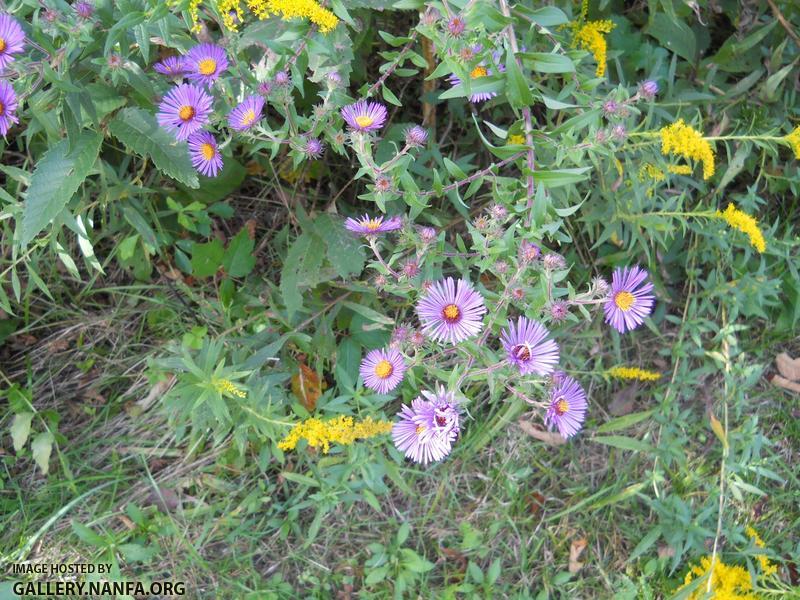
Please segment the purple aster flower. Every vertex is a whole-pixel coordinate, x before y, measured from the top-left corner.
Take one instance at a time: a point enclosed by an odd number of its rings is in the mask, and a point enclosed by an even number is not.
[[[545,424],[552,430],[555,426],[563,438],[567,439],[579,432],[585,419],[588,404],[585,392],[577,381],[569,376],[564,376],[562,380],[553,386],[550,393],[550,405],[545,416]]]
[[[384,216],[373,217],[365,214],[359,219],[347,218],[345,222],[345,227],[350,231],[362,235],[374,235],[400,229],[402,226],[402,217],[397,215],[384,220]]]
[[[289,86],[291,82],[291,78],[289,74],[284,71],[280,71],[275,74],[274,81],[275,84],[280,87],[285,87]]]
[[[388,115],[386,108],[382,104],[375,102],[369,102],[365,100],[361,100],[353,104],[345,106],[341,111],[341,116],[353,131],[370,132],[380,129],[386,122]]]
[[[309,158],[314,159],[318,159],[323,153],[325,149],[324,144],[319,140],[315,138],[309,138],[304,146],[303,151]]]
[[[265,100],[260,96],[252,95],[248,97],[229,113],[228,118],[229,126],[233,129],[239,131],[245,131],[251,129],[261,118]]]
[[[421,239],[424,243],[429,244],[436,240],[438,234],[435,228],[427,226],[423,226],[418,229],[418,231]]]
[[[387,394],[402,382],[407,367],[401,353],[393,348],[374,350],[367,353],[360,366],[360,374],[364,382],[365,386],[382,394]]]
[[[603,103],[602,107],[603,113],[607,116],[612,116],[616,114],[620,108],[617,102],[613,100],[608,100]]]
[[[463,18],[459,16],[454,16],[448,21],[447,26],[448,31],[452,36],[457,38],[461,36],[465,30],[466,24]]]
[[[639,92],[642,97],[648,100],[652,100],[657,94],[659,90],[659,87],[656,81],[650,80],[646,80],[639,85]]]
[[[645,283],[649,275],[647,271],[637,266],[629,268],[619,268],[615,270],[612,277],[611,292],[604,306],[605,320],[621,333],[632,330],[642,324],[644,320],[652,311],[655,298],[652,292],[654,285],[649,282]]]
[[[189,50],[185,57],[187,74],[189,78],[210,87],[213,83],[229,65],[226,55],[225,50],[219,46],[209,43],[202,43]]]
[[[543,257],[542,262],[545,269],[550,270],[560,270],[566,268],[566,262],[563,257],[557,254],[552,253],[548,253]]]
[[[627,131],[624,125],[620,124],[613,126],[611,134],[614,139],[621,142],[625,140],[627,136]]]
[[[520,316],[516,324],[509,322],[508,328],[502,331],[501,340],[509,361],[517,367],[523,376],[532,373],[543,376],[552,373],[559,360],[559,348],[555,341],[547,339],[549,335],[548,331],[541,323]]]
[[[539,246],[531,242],[526,241],[522,241],[519,247],[519,257],[520,261],[526,264],[530,263],[537,259],[541,254],[541,250]]]
[[[73,7],[81,19],[85,19],[86,20],[90,19],[93,14],[94,10],[94,6],[90,3],[84,0],[79,0],[73,4]]]
[[[18,123],[18,119],[15,113],[18,105],[17,97],[12,85],[4,80],[0,80],[0,134],[5,136],[12,125]]]
[[[186,73],[187,68],[185,60],[183,57],[175,56],[169,56],[158,62],[153,65],[153,69],[157,72],[161,74],[173,77],[183,77]]]
[[[454,395],[440,388],[437,393],[423,392],[424,399],[419,397],[412,401],[411,406],[403,405],[398,415],[401,419],[392,427],[392,436],[395,447],[416,463],[424,465],[444,459],[451,451],[453,442],[457,439],[459,431],[459,416]]]
[[[185,83],[174,87],[164,98],[159,106],[157,117],[159,124],[166,129],[175,133],[177,139],[182,141],[187,139],[193,133],[201,129],[208,121],[208,117],[212,109],[212,98],[201,88],[192,84]]]
[[[550,315],[554,322],[558,322],[562,321],[567,318],[569,312],[569,308],[567,302],[561,300],[557,300],[552,303],[549,307]]]
[[[449,277],[432,285],[425,296],[420,299],[417,305],[417,313],[422,324],[422,331],[433,340],[455,344],[477,335],[483,327],[483,315],[487,312],[482,296],[475,290],[470,282],[464,279],[456,280]]]
[[[23,52],[25,35],[23,30],[18,21],[8,14],[0,14],[0,70],[5,69],[15,58],[13,55]]]
[[[410,147],[421,147],[426,144],[428,137],[428,131],[424,128],[418,125],[411,126],[405,132],[405,143]]]
[[[208,177],[216,177],[223,166],[223,161],[218,149],[217,143],[213,135],[206,131],[199,131],[188,138],[188,145],[192,164],[198,172]]]

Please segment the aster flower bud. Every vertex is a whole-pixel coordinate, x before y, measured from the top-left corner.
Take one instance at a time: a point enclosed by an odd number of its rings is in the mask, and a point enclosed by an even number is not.
[[[432,227],[427,226],[423,226],[418,229],[419,235],[423,243],[428,244],[432,243],[437,238],[437,234],[436,230]]]
[[[448,31],[450,35],[456,38],[460,37],[464,32],[466,27],[466,23],[462,17],[458,16],[454,16],[448,21],[447,26]]]
[[[641,97],[647,100],[651,100],[655,98],[659,90],[659,86],[655,81],[651,80],[646,80],[639,85],[639,93]]]
[[[612,128],[611,134],[614,139],[618,141],[624,141],[627,136],[627,131],[624,125],[618,124]]]
[[[258,89],[258,93],[263,96],[268,96],[272,91],[273,87],[272,83],[268,81],[264,81],[259,84]]]
[[[416,347],[422,346],[425,342],[425,338],[423,334],[418,331],[414,331],[410,336],[409,340],[412,345]]]
[[[549,253],[544,256],[542,260],[544,268],[551,271],[556,270],[564,269],[566,267],[566,263],[563,257],[557,254]]]
[[[58,12],[52,9],[48,8],[43,11],[42,16],[44,20],[50,23],[53,23],[58,20],[59,16]]]
[[[557,322],[562,321],[566,318],[569,313],[568,308],[568,304],[564,301],[559,300],[553,302],[549,307],[550,315],[553,321]]]
[[[392,181],[387,177],[382,175],[377,177],[375,181],[375,190],[382,193],[390,191],[392,186]]]
[[[494,266],[494,268],[495,272],[499,274],[503,274],[507,273],[509,266],[507,262],[503,261],[497,261]]]
[[[84,0],[79,0],[72,5],[74,9],[77,13],[80,18],[86,20],[90,19],[92,17],[94,10],[94,6],[90,3]]]
[[[116,69],[120,67],[122,63],[122,59],[120,55],[116,54],[110,54],[107,59],[107,64],[110,69]]]
[[[420,269],[417,261],[413,260],[408,260],[403,266],[402,271],[405,276],[409,278],[413,278],[420,273]]]
[[[401,344],[409,339],[410,332],[408,327],[402,325],[397,327],[396,327],[392,334],[391,341],[392,344],[395,345]]]
[[[517,301],[521,301],[524,299],[525,295],[524,290],[521,288],[517,287],[517,288],[512,289],[511,294],[512,298]]]
[[[290,75],[285,71],[280,71],[275,74],[274,81],[275,85],[282,87],[286,87],[290,85],[291,81]]]
[[[433,287],[434,283],[433,281],[429,280],[424,280],[421,285],[421,288],[422,292],[427,293]]]
[[[605,143],[608,139],[608,135],[605,130],[601,129],[596,132],[595,137],[595,142],[599,144]]]
[[[317,159],[323,154],[324,150],[324,144],[320,140],[313,138],[309,138],[306,142],[303,151],[309,158],[313,159]]]
[[[386,286],[388,282],[387,283],[387,279],[384,275],[380,274],[375,277],[374,282],[375,286],[379,288],[382,288]]]
[[[489,211],[492,217],[498,220],[502,220],[506,218],[508,214],[507,208],[502,205],[498,204],[494,204],[490,207]]]
[[[539,258],[541,254],[541,250],[539,246],[533,243],[526,241],[522,241],[519,248],[519,259],[523,264],[528,264]]]
[[[604,297],[607,295],[610,288],[608,282],[604,278],[600,277],[595,277],[592,282],[592,290],[594,294],[598,297]]]
[[[610,117],[615,115],[619,109],[619,105],[616,101],[612,100],[608,100],[603,103],[602,108],[603,113],[606,117]]]
[[[421,147],[426,144],[428,136],[428,131],[419,125],[415,125],[405,130],[405,143],[410,147]]]
[[[326,81],[329,88],[334,89],[342,85],[342,79],[338,72],[334,71],[329,73],[326,77]]]

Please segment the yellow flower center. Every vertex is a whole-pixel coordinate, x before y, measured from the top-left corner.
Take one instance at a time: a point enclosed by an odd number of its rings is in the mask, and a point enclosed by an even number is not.
[[[356,123],[361,127],[364,128],[368,127],[373,124],[374,120],[372,117],[366,115],[362,115],[355,118]]]
[[[363,224],[368,230],[373,231],[377,230],[380,228],[381,224],[381,220],[375,219],[370,219],[370,220],[363,222]]]
[[[471,79],[476,79],[488,76],[488,72],[486,68],[482,66],[476,66],[470,73]]]
[[[394,369],[392,365],[388,360],[382,360],[378,362],[374,369],[375,374],[382,379],[386,379],[392,374]]]
[[[556,403],[555,408],[557,415],[562,415],[568,412],[569,408],[569,404],[566,399],[562,397]]]
[[[623,311],[627,311],[631,308],[634,303],[635,298],[632,293],[626,291],[622,291],[617,293],[614,297],[614,302],[617,307]]]
[[[217,64],[215,60],[211,58],[207,58],[202,60],[198,62],[198,69],[201,74],[207,76],[213,74],[217,68]]]
[[[178,115],[182,121],[187,122],[191,120],[195,115],[195,109],[189,105],[185,105],[180,108]]]
[[[202,156],[206,161],[210,161],[215,157],[216,151],[213,145],[209,143],[203,143],[200,148]]]
[[[242,125],[248,126],[255,122],[256,118],[255,112],[249,108],[242,118]]]
[[[1,37],[0,38],[0,53],[1,53],[6,50],[7,45],[5,40]]]
[[[425,431],[425,427],[422,425],[418,425],[416,429],[416,433],[418,436],[423,432]]]
[[[458,307],[454,304],[448,304],[442,311],[442,316],[446,321],[451,323],[457,321],[460,317],[460,311]]]

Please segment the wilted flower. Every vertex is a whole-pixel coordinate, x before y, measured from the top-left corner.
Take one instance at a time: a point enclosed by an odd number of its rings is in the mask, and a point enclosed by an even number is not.
[[[388,281],[386,277],[382,274],[378,274],[374,279],[374,283],[376,287],[380,289],[385,287],[387,285]]]
[[[425,342],[425,338],[422,333],[418,331],[414,331],[410,336],[410,340],[411,344],[417,347],[422,346]]]
[[[608,100],[603,103],[602,108],[603,112],[607,117],[615,115],[619,109],[619,106],[617,102],[613,100]]]
[[[108,56],[107,60],[107,64],[110,69],[116,69],[120,67],[122,63],[122,59],[120,55],[113,53]]]
[[[612,128],[611,133],[612,137],[616,140],[621,142],[625,140],[627,136],[627,131],[624,125],[618,124]]]
[[[502,220],[506,218],[508,214],[506,207],[500,204],[494,204],[490,207],[489,211],[492,217],[498,220]]]
[[[533,243],[526,241],[522,241],[519,247],[519,260],[526,264],[530,263],[537,259],[541,254],[541,250],[539,246]]]
[[[384,125],[388,117],[387,109],[380,103],[363,100],[361,100],[353,104],[345,106],[341,111],[341,116],[353,131],[369,132],[378,130]]]
[[[265,97],[270,95],[272,91],[272,83],[269,81],[264,81],[259,84],[258,89],[258,93]]]
[[[427,226],[423,226],[418,229],[418,231],[421,239],[424,243],[429,244],[433,242],[437,238],[437,234],[436,230],[432,227]]]
[[[447,26],[448,32],[454,37],[460,37],[463,33],[465,29],[466,25],[464,19],[459,16],[454,16],[448,20]]]
[[[595,137],[595,142],[599,144],[601,144],[608,140],[608,135],[604,129],[601,129],[596,132]]]
[[[402,325],[396,327],[393,332],[391,338],[391,344],[394,345],[400,344],[408,340],[410,333],[409,329],[406,325]]]
[[[386,394],[398,386],[402,381],[407,367],[401,353],[393,348],[378,350],[373,350],[367,353],[360,366],[360,374],[366,387],[376,391],[381,394]]]
[[[210,87],[213,83],[228,67],[228,62],[225,51],[222,47],[209,43],[202,43],[191,48],[185,56],[185,62],[188,78]]]
[[[561,256],[557,254],[552,253],[548,253],[543,257],[542,262],[545,269],[550,270],[560,270],[566,268],[566,263],[565,259]]]
[[[409,278],[412,278],[416,276],[420,273],[420,269],[416,260],[410,259],[403,266],[402,271],[405,276]]]
[[[491,225],[487,216],[483,215],[479,215],[481,216],[476,217],[473,222],[473,226],[480,231],[486,231]]]
[[[47,8],[42,13],[42,18],[49,23],[55,23],[59,18],[59,13],[53,9]]]
[[[547,375],[553,371],[559,360],[559,348],[555,341],[548,339],[549,333],[545,327],[536,321],[530,320],[525,317],[519,317],[516,323],[509,322],[508,327],[501,332],[501,341],[506,352],[508,360],[517,367],[522,375],[533,373],[537,375]]]
[[[188,142],[189,150],[192,163],[196,170],[202,174],[209,177],[216,177],[223,166],[223,160],[219,152],[216,141],[212,134],[206,131],[200,131],[189,137]]]
[[[410,147],[421,147],[426,144],[428,136],[428,131],[419,125],[414,125],[405,130],[405,143]]]
[[[523,289],[518,287],[516,287],[512,289],[511,294],[512,298],[517,301],[522,301],[525,297],[525,293]]]
[[[556,427],[563,438],[567,439],[579,432],[584,421],[588,404],[584,390],[576,380],[569,376],[564,376],[563,380],[552,388],[550,394],[550,404],[545,417],[545,423],[551,429]]]
[[[433,340],[455,344],[477,335],[483,327],[483,319],[486,309],[483,298],[473,287],[469,281],[463,279],[457,280],[449,277],[433,285],[417,304],[417,313],[422,323],[422,331]]]
[[[557,300],[550,304],[549,309],[550,315],[552,320],[556,322],[562,321],[567,317],[569,313],[568,309],[568,305],[565,301]]]
[[[628,268],[619,268],[614,271],[612,279],[611,293],[604,306],[605,320],[621,333],[634,329],[643,323],[645,319],[652,311],[655,298],[652,292],[654,285],[649,282],[645,283],[649,273],[638,266]]]
[[[379,192],[384,193],[390,191],[392,186],[392,182],[390,178],[381,175],[376,178],[375,183],[375,190]]]
[[[24,52],[24,45],[25,35],[23,30],[18,21],[13,17],[7,14],[0,14],[0,70],[4,69],[15,59],[14,55]]]
[[[609,289],[609,284],[604,278],[600,277],[595,277],[592,281],[592,289],[594,294],[598,297],[604,297],[608,293]]]
[[[495,272],[499,274],[503,274],[507,273],[509,265],[506,261],[499,260],[501,261],[497,261],[494,265],[494,268]]]
[[[444,459],[451,451],[453,442],[457,439],[460,430],[457,404],[453,393],[441,388],[435,393],[424,391],[421,396],[412,401],[411,406],[403,405],[397,416],[401,419],[395,423],[392,429],[392,436],[395,447],[408,458],[423,465]]]
[[[170,131],[174,132],[178,140],[186,140],[189,136],[202,128],[208,121],[208,117],[212,109],[212,98],[201,88],[192,84],[185,83],[174,87],[164,98],[159,106],[159,111],[157,115],[157,119],[160,125]]]

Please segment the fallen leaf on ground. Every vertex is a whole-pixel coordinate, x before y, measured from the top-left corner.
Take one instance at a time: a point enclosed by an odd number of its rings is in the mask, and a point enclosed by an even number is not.
[[[609,412],[612,416],[619,417],[631,413],[635,405],[635,400],[639,386],[635,384],[631,384],[624,387],[613,394],[612,400],[608,408]]]
[[[518,425],[523,432],[539,440],[551,445],[562,445],[566,443],[566,441],[558,432],[550,432],[539,428],[530,422],[522,419],[518,421]]]
[[[571,542],[568,568],[569,572],[573,574],[577,573],[583,568],[584,564],[578,560],[589,542],[584,538],[580,538]]]
[[[291,377],[291,388],[293,393],[304,407],[310,412],[315,411],[316,403],[321,394],[323,386],[316,372],[303,363],[299,363],[299,372]]]
[[[771,381],[774,384],[787,390],[795,392],[800,393],[800,382],[796,381],[792,381],[780,375],[774,375]]]
[[[776,362],[777,368],[781,376],[785,377],[787,379],[800,382],[800,358],[793,358],[785,353],[781,353],[776,356]]]

